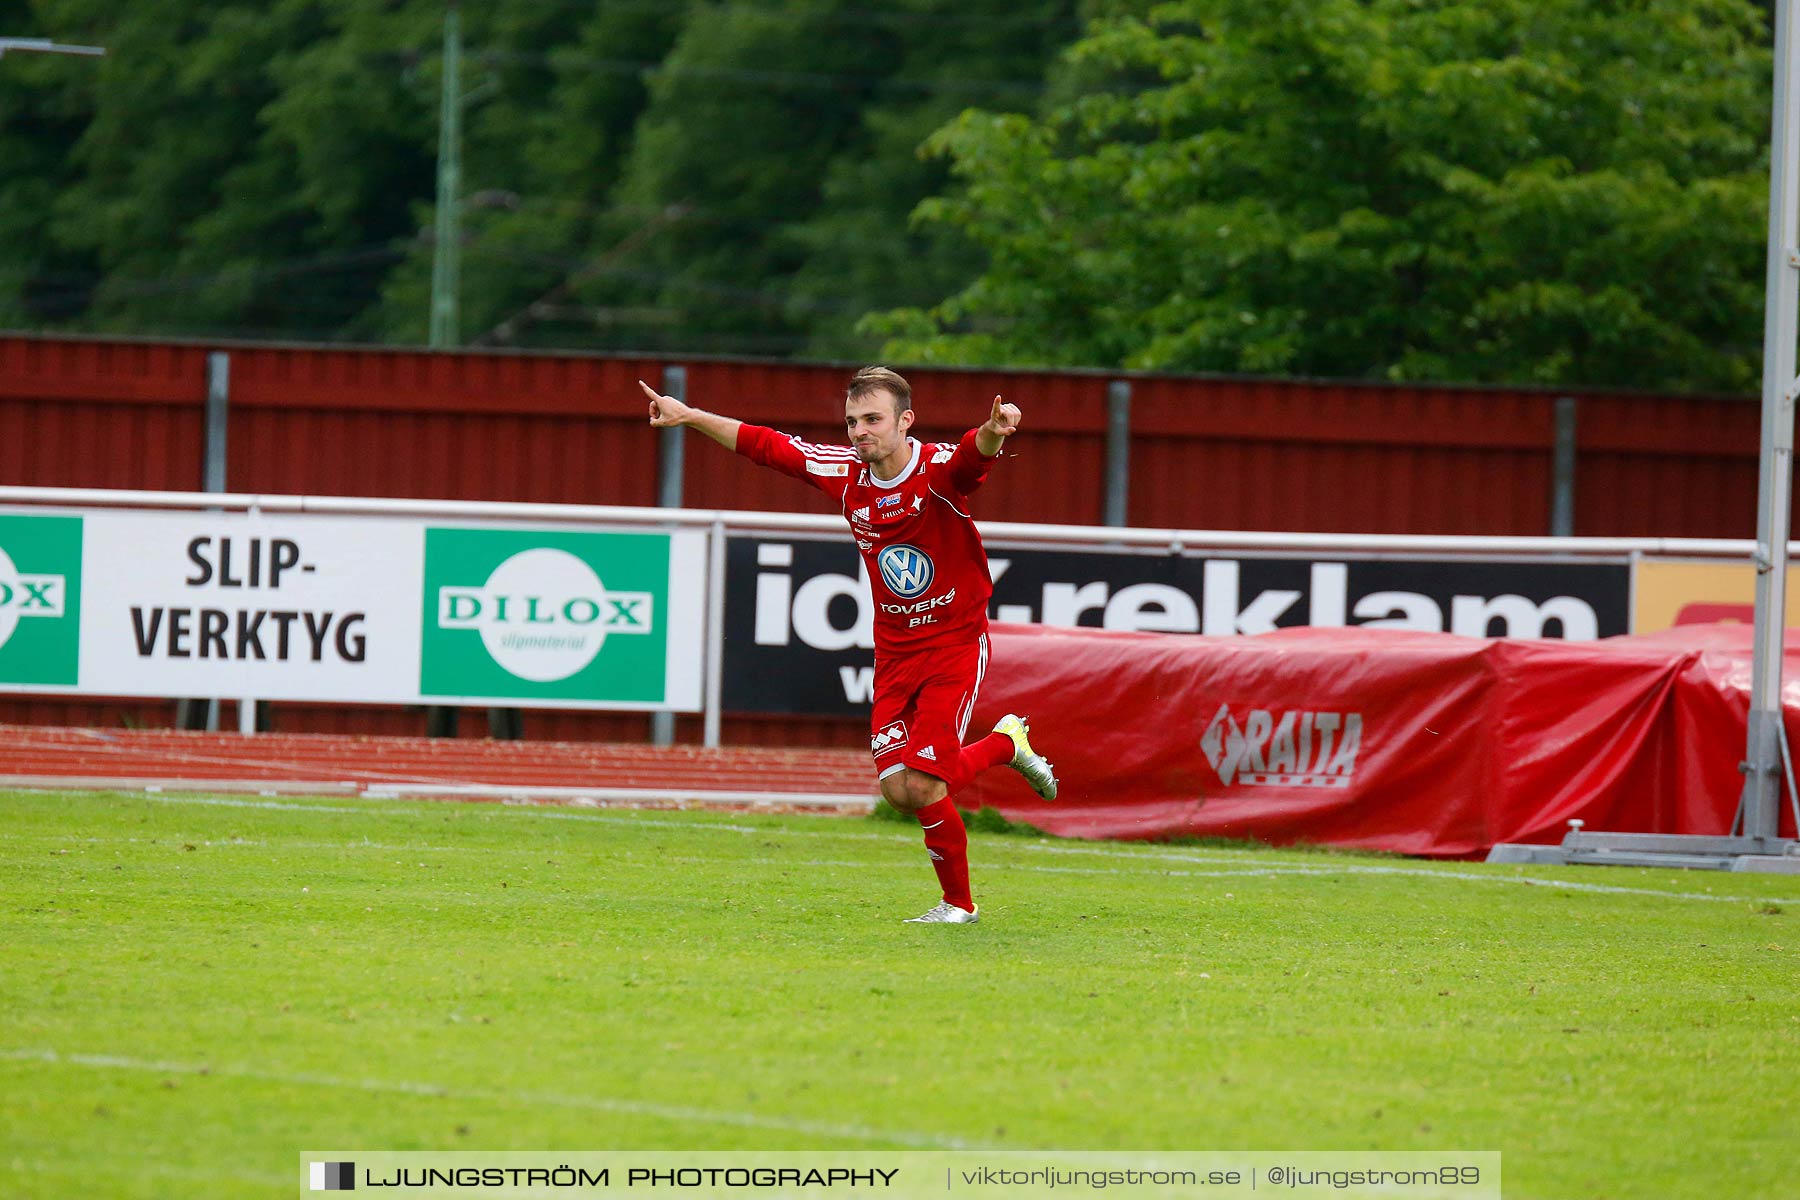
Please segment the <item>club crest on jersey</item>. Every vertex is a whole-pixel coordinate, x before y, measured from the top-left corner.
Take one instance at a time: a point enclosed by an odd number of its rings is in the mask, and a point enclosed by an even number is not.
[[[935,572],[932,560],[915,546],[902,544],[885,548],[878,557],[878,566],[884,582],[891,592],[900,598],[909,599],[920,595],[932,585]]]

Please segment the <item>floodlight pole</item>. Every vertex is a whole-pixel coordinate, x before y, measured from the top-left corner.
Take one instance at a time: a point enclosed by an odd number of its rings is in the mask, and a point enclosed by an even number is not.
[[[429,345],[435,349],[454,347],[460,342],[459,292],[460,288],[461,119],[464,98],[460,83],[461,34],[459,9],[455,0],[447,5],[444,22],[440,108],[440,126],[429,337]]]
[[[1797,318],[1800,314],[1800,186],[1800,94],[1796,93],[1793,65],[1793,0],[1778,0],[1776,14],[1765,329],[1752,678],[1740,815],[1743,836],[1774,843],[1778,836],[1785,730],[1781,696],[1796,399],[1800,396],[1800,381],[1796,377]]]

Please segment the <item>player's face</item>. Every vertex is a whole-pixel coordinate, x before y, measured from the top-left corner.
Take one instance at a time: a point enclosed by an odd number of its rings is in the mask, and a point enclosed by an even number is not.
[[[846,401],[846,423],[849,442],[861,460],[867,463],[878,463],[888,459],[905,447],[906,433],[912,422],[911,410],[896,414],[898,406],[894,395],[884,390],[870,396]]]

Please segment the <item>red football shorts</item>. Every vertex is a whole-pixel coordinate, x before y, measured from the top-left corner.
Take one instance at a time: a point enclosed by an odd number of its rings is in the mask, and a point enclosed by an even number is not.
[[[988,639],[985,633],[965,646],[935,649],[879,662],[875,671],[872,719],[871,750],[879,776],[883,779],[907,766],[944,780],[953,792],[967,784],[970,774],[962,767],[962,744],[988,660]]]

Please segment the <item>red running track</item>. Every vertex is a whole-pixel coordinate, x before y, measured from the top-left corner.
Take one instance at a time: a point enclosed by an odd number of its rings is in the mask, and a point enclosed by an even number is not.
[[[854,750],[663,747],[635,745],[293,734],[246,735],[165,730],[110,730],[0,725],[0,786],[112,788],[525,799],[582,803],[688,803],[762,807],[869,808],[876,793],[868,756]]]

